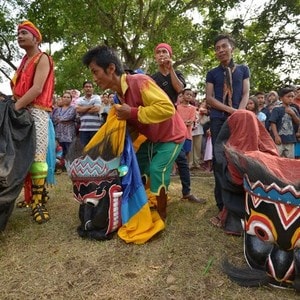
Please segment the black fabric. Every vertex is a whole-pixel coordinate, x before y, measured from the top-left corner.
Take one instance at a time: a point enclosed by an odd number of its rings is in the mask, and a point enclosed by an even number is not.
[[[173,87],[171,82],[171,78],[170,74],[169,74],[165,76],[162,73],[158,72],[151,76],[153,80],[157,83],[160,88],[164,90],[174,104],[176,103],[178,94],[176,90]],[[176,70],[175,72],[179,80],[183,83],[184,87],[186,86],[186,83],[183,75],[180,71]]]
[[[228,140],[231,134],[231,131],[227,121],[225,121],[217,138],[214,147],[215,162],[214,169],[214,175],[221,184],[221,191],[223,203],[227,210],[230,217],[231,221],[226,219],[224,222],[224,230],[229,232],[242,233],[242,228],[241,221],[245,216],[245,210],[244,206],[245,192],[243,186],[235,184],[227,167],[227,159],[225,153],[225,148],[224,146]]]
[[[233,182],[231,175],[227,167],[227,159],[225,154],[225,150],[224,146],[229,138],[231,133],[230,129],[226,120],[217,138],[216,142],[214,146],[214,152],[216,161],[215,164],[215,174],[219,179],[221,183],[222,187],[222,191],[224,204],[227,208],[230,211],[237,215],[238,218],[244,218],[244,202],[245,194],[244,189],[242,185],[238,185]]]
[[[93,182],[91,177],[91,181],[88,185],[86,182],[79,184],[79,188],[78,190],[75,183],[73,186],[73,190],[75,195],[82,195],[92,195],[94,192],[94,196],[100,193],[102,198],[98,200],[98,204],[95,206],[90,203],[82,203],[79,208],[79,218],[82,224],[76,229],[80,237],[93,239],[100,240],[104,240],[111,239],[113,232],[109,231],[111,224],[118,221],[118,216],[115,215],[115,212],[111,206],[111,200],[113,190],[117,191],[121,190],[120,182],[120,178],[116,175],[115,177],[111,177],[103,180],[99,183]]]
[[[27,110],[14,111],[14,103],[11,99],[7,99],[0,102],[0,206],[5,206],[15,201],[20,193],[26,176],[34,159],[35,149],[35,130],[33,118]],[[9,215],[0,213],[0,219],[3,218],[8,219]],[[1,219],[0,223],[4,223]]]

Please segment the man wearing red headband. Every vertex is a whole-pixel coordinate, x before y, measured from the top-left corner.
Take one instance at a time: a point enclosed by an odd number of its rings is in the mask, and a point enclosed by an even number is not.
[[[29,21],[25,21],[18,26],[17,39],[19,46],[27,52],[22,60],[20,65],[11,81],[11,85],[15,101],[15,110],[28,109],[34,120],[36,133],[36,150],[34,160],[29,172],[30,178],[25,185],[25,202],[30,197],[30,205],[32,210],[32,214],[35,221],[40,224],[49,220],[49,214],[45,206],[45,180],[47,176],[48,167],[46,159],[48,140],[49,113],[52,109],[52,98],[54,86],[54,70],[52,58],[47,54],[41,51],[39,47],[42,40],[42,36],[39,30],[34,24]],[[31,194],[26,189],[27,185],[31,186]],[[24,202],[18,205],[19,207],[27,204]]]
[[[175,107],[177,99],[179,93],[182,92],[186,84],[182,73],[177,70],[174,70],[173,66],[172,57],[173,52],[171,46],[166,43],[160,43],[155,47],[154,52],[156,62],[158,66],[158,71],[152,77],[159,87],[163,89],[169,97]],[[177,158],[175,162],[177,166],[182,186],[182,200],[186,200],[200,204],[204,204],[207,200],[198,198],[191,193],[190,182],[190,172],[187,158],[184,150],[182,149]]]

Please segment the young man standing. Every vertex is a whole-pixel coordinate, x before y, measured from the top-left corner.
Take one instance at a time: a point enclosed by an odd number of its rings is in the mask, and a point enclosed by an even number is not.
[[[272,113],[270,117],[271,130],[271,134],[275,142],[280,156],[290,158],[295,158],[295,144],[297,141],[296,134],[300,121],[299,115],[297,109],[291,105],[295,96],[294,91],[294,87],[284,87],[279,90],[278,94],[279,98],[282,102],[281,105],[273,108]]]
[[[147,180],[146,185],[150,180],[150,191],[156,196],[158,213],[163,220],[166,218],[167,194],[167,190],[170,182],[170,175],[174,161],[181,149],[186,136],[186,127],[183,121],[175,109],[172,103],[165,93],[161,90],[149,76],[141,74],[130,75],[125,73],[119,58],[111,48],[103,45],[90,50],[83,56],[83,63],[90,68],[96,83],[102,90],[109,89],[115,91],[121,105],[116,105],[116,112],[118,120],[126,120],[130,132],[141,133],[148,139],[141,145],[136,153],[141,173]]]
[[[101,120],[99,114],[101,107],[101,100],[100,96],[93,93],[94,91],[93,83],[90,81],[85,81],[83,84],[84,95],[77,100],[76,105],[76,111],[80,117],[80,122],[79,135],[80,141],[83,146],[87,145],[91,139],[101,126]]]
[[[233,54],[235,43],[232,37],[226,34],[223,34],[216,37],[214,44],[215,55],[220,64],[208,72],[206,78],[206,99],[211,108],[210,113],[210,125],[213,148],[222,126],[228,117],[238,109],[245,109],[249,98],[249,79],[250,75],[249,68],[245,65],[237,65],[233,60]],[[217,206],[220,211],[218,215],[210,220],[213,225],[221,227],[221,219],[223,207],[222,188],[219,174],[216,171],[216,162],[214,157],[213,164],[213,168],[215,179],[215,198]]]
[[[152,75],[152,77],[159,87],[164,90],[171,100],[174,106],[177,101],[178,94],[182,92],[186,84],[182,73],[177,70],[174,70],[172,60],[172,50],[171,46],[165,43],[161,43],[156,46],[154,51],[155,57],[158,67],[158,72]],[[198,198],[191,193],[190,182],[190,173],[188,161],[187,157],[183,148],[179,154],[175,161],[177,166],[182,186],[182,200],[186,200],[200,204],[204,204],[207,200]]]
[[[54,70],[52,58],[47,54],[41,51],[39,47],[42,40],[42,35],[36,26],[29,21],[25,21],[18,26],[17,38],[19,46],[26,51],[26,55],[22,59],[21,64],[17,70],[11,82],[13,96],[16,101],[15,106],[16,111],[27,107],[34,120],[36,131],[36,151],[34,161],[29,171],[32,182],[32,195],[31,204],[32,214],[35,221],[40,224],[48,221],[50,217],[43,200],[45,180],[47,176],[48,166],[46,161],[46,157],[48,145],[48,137],[49,113],[52,109],[52,101],[54,85]]]

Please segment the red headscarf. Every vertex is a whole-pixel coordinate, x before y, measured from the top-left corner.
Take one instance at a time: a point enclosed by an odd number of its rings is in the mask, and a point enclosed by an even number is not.
[[[170,57],[172,56],[172,49],[170,45],[166,43],[162,43],[158,44],[155,48],[155,52],[158,50],[156,49],[162,48],[166,49],[169,53]]]
[[[38,28],[31,22],[27,20],[18,25],[18,31],[22,29],[25,29],[30,32],[37,38],[38,42],[41,42],[42,40],[42,36]]]

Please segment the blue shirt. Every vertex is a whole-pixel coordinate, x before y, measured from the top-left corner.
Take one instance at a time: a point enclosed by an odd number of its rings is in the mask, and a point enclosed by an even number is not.
[[[258,120],[262,122],[265,122],[267,118],[265,113],[264,113],[260,111],[261,112],[258,112],[256,116],[257,116]]]
[[[293,121],[291,116],[285,112],[285,108],[284,106],[280,106],[278,107],[274,107],[271,114],[270,119],[269,118],[270,123],[275,123],[279,135],[281,139],[282,144],[286,144],[295,143],[297,142],[296,136],[293,124]],[[299,116],[296,110],[292,107],[297,115],[298,116]],[[272,131],[271,134],[274,139],[273,133]]]
[[[250,73],[249,68],[245,65],[237,65],[232,75],[232,85],[233,89],[232,102],[232,106],[237,109],[242,99],[243,91],[243,80],[250,78]],[[224,69],[219,65],[218,67],[214,68],[207,73],[206,78],[206,83],[210,83],[213,84],[214,90],[214,95],[215,99],[223,103],[223,99],[224,75]],[[218,110],[214,108],[211,108],[210,113],[210,118],[225,118],[228,116],[225,112]]]

